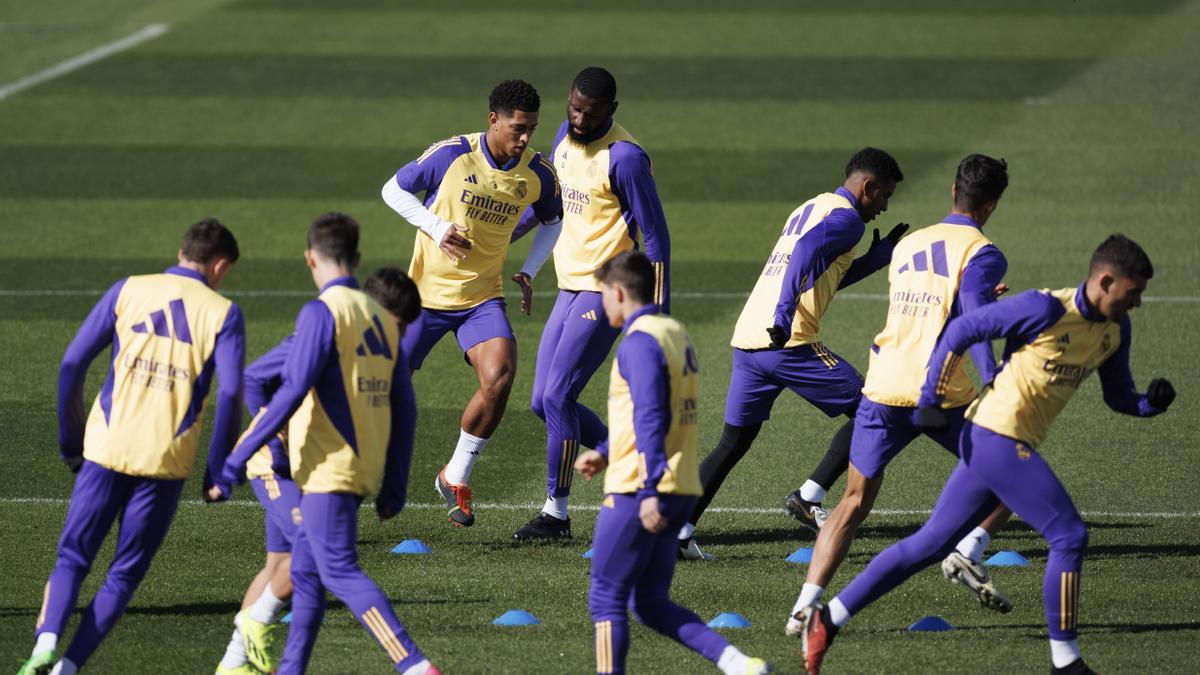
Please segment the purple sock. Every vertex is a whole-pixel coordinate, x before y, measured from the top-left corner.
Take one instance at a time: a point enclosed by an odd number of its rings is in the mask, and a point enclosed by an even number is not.
[[[628,618],[624,615],[616,618],[594,621],[596,672],[602,675],[624,673],[626,658],[630,647]]]

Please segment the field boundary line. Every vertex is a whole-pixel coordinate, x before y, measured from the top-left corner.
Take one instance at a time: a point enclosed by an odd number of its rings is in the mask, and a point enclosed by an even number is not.
[[[1200,511],[1153,512],[1147,511],[1081,511],[1083,517],[1147,518],[1200,519]],[[747,507],[710,507],[705,512],[755,515],[787,513],[781,508]],[[0,497],[0,504],[43,504],[66,505],[70,499],[57,497]],[[475,503],[476,509],[508,511],[541,509],[543,502],[513,503],[485,503]],[[260,507],[258,501],[242,500],[229,501],[221,505],[209,505],[200,500],[181,500],[181,506],[207,506],[211,508],[234,507]],[[872,509],[872,515],[931,515],[932,509],[884,509]],[[404,508],[418,510],[444,510],[446,505],[439,503],[410,503]],[[598,512],[599,505],[589,504],[571,506],[575,511]],[[364,501],[361,509],[374,509],[373,504]]]
[[[19,79],[0,88],[0,101],[20,92],[48,81],[75,71],[120,52],[161,36],[169,30],[169,24],[158,23],[147,26],[123,38],[90,50],[72,58],[33,74]]]
[[[0,289],[0,297],[98,297],[104,294],[105,289]],[[316,289],[310,290],[265,289],[261,290],[248,289],[229,291],[222,294],[232,297],[316,297]],[[744,299],[749,297],[749,292],[694,292],[682,291],[671,293],[672,297],[688,299]],[[1200,296],[1144,296],[1141,301],[1151,303],[1200,303]],[[881,293],[864,293],[842,292],[835,296],[840,299],[859,301],[887,301],[888,295]],[[554,298],[559,294],[555,291],[535,291],[533,295],[540,298]],[[508,294],[507,297],[518,298],[517,294]]]

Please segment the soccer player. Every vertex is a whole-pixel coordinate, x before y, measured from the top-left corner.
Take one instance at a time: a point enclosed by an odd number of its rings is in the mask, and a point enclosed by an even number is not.
[[[437,673],[398,621],[386,596],[359,566],[357,556],[357,511],[362,499],[378,489],[374,508],[382,521],[396,515],[406,503],[416,409],[406,358],[400,344],[403,329],[382,306],[360,290],[352,272],[358,261],[359,225],[353,218],[339,212],[319,216],[309,228],[305,258],[320,294],[301,309],[279,387],[227,461],[224,474],[227,481],[243,481],[248,460],[287,424],[289,461],[295,485],[301,490],[291,564],[293,617],[279,673],[297,673],[305,671],[324,614],[326,589],[343,602],[386,651],[397,671],[409,675]],[[410,292],[402,302],[401,317],[412,318],[419,310],[419,297]]]
[[[787,387],[831,417],[845,415],[852,419],[861,395],[862,378],[854,368],[824,346],[819,339],[820,320],[837,292],[887,265],[894,246],[909,226],[901,222],[882,239],[877,228],[866,254],[856,259],[855,251],[868,223],[885,210],[903,175],[895,159],[885,151],[869,147],[856,152],[846,165],[844,184],[831,193],[820,194],[793,210],[738,320],[732,340],[733,368],[728,391],[723,434],[716,448],[706,456],[700,468],[703,492],[688,522],[680,532],[679,555],[686,559],[710,559],[693,541],[693,530],[733,466],[745,455],[767,419],[776,398]],[[822,489],[827,489],[846,469],[851,421],[836,436],[818,471]],[[814,531],[824,515],[817,500],[802,513]]]
[[[577,402],[581,392],[609,352],[619,333],[605,318],[595,271],[605,262],[622,252],[638,248],[637,233],[642,232],[645,252],[655,271],[654,303],[668,313],[669,271],[669,236],[648,156],[634,138],[611,117],[617,108],[615,78],[604,68],[588,67],[576,76],[568,96],[567,119],[559,128],[551,152],[563,193],[563,230],[553,252],[560,291],[539,343],[531,408],[547,425],[547,497],[540,514],[513,535],[517,540],[570,538],[568,506],[573,464],[580,446],[591,448],[607,437],[607,430],[596,413]]]
[[[438,473],[434,486],[447,504],[449,521],[465,528],[475,523],[469,479],[475,464],[501,420],[516,372],[517,352],[503,297],[502,270],[512,235],[525,209],[530,206],[541,223],[520,274],[515,277],[522,290],[522,313],[531,312],[532,280],[550,255],[561,230],[561,198],[551,162],[528,147],[537,125],[540,99],[536,90],[526,82],[508,79],[492,89],[487,132],[452,137],[431,145],[420,157],[404,166],[382,187],[383,200],[422,233],[416,236],[409,273],[418,286],[424,311],[404,337],[404,350],[413,369],[419,369],[430,350],[448,332],[453,331],[468,363],[474,368],[480,386],[464,409],[458,443],[448,464]],[[414,195],[424,191],[423,202]]]
[[[1093,254],[1087,279],[1077,287],[1053,291],[1030,291],[970,312],[950,322],[930,358],[917,413],[917,425],[929,432],[942,432],[953,424],[943,404],[952,393],[954,373],[965,351],[972,345],[989,339],[1006,338],[1005,359],[993,382],[969,407],[960,439],[960,461],[948,479],[928,521],[920,530],[880,553],[827,607],[816,603],[804,609],[803,649],[807,671],[817,674],[829,645],[851,616],[951,550],[955,542],[1002,502],[1043,535],[1049,544],[1043,591],[1054,673],[1092,674],[1081,658],[1077,642],[1079,586],[1082,557],[1088,538],[1087,528],[1065,488],[1038,451],[1052,423],[1087,376],[1099,370],[1105,403],[1117,412],[1146,418],[1165,412],[1175,398],[1175,390],[1165,378],[1152,380],[1145,395],[1136,390],[1129,364],[1131,328],[1128,312],[1137,306],[1154,270],[1147,255],[1136,243],[1118,234],[1106,239]]]
[[[59,544],[57,563],[46,584],[33,653],[20,672],[71,675],[84,665],[122,615],[169,529],[198,446],[204,402],[215,374],[218,382],[216,415],[202,492],[206,503],[227,499],[230,487],[220,479],[223,462],[239,431],[245,341],[243,316],[237,305],[215,292],[240,256],[235,236],[217,220],[205,219],[191,226],[184,235],[176,264],[161,274],[130,276],[115,283],[95,305],[67,349],[60,368],[58,398],[60,452],[64,463],[77,474]],[[80,587],[113,523],[119,520],[118,541],[108,576],[83,614],[73,640],[59,659],[58,640],[77,601]],[[83,391],[89,364],[111,343],[111,368],[84,424]]]
[[[798,634],[802,624],[795,617],[803,608],[819,600],[824,588],[844,559],[859,524],[867,517],[883,482],[885,466],[921,433],[915,419],[920,389],[925,380],[925,365],[948,321],[993,301],[1007,269],[1007,260],[982,232],[1008,183],[1006,162],[973,153],[960,162],[952,189],[953,210],[938,223],[911,234],[896,246],[889,269],[889,305],[886,325],[872,343],[863,399],[854,418],[846,491],[819,532],[803,588],[788,620],[787,633]],[[979,535],[966,537],[960,545],[967,553],[952,552],[946,562],[954,574],[962,576],[984,606],[1004,612],[1011,609],[1011,603],[995,589],[980,558],[991,533],[979,527]],[[930,437],[956,456],[965,407],[976,393],[960,361],[947,374],[946,396],[942,402],[951,425]],[[985,385],[994,379],[995,363],[990,342],[982,341],[973,346],[970,352]],[[1007,518],[988,519],[994,532]]]
[[[605,495],[595,528],[589,603],[594,629],[597,673],[624,673],[630,635],[627,608],[646,626],[681,643],[718,665],[726,675],[747,675],[772,672],[770,666],[760,659],[747,657],[704,623],[695,613],[670,601],[669,592],[676,561],[675,537],[700,492],[697,458],[697,440],[699,376],[697,354],[683,325],[662,313],[653,302],[658,273],[646,255],[630,250],[606,261],[597,272],[606,320],[626,333],[612,367],[609,395],[609,437],[596,448],[580,455],[574,467],[589,480],[606,466]]]
[[[291,598],[290,559],[297,526],[293,518],[293,510],[299,506],[300,491],[292,480],[284,437],[281,431],[247,461],[246,472],[256,497],[266,512],[266,563],[247,588],[230,642],[217,669],[217,675],[233,675],[272,671],[278,663],[273,654],[275,616]],[[247,367],[244,374],[245,398],[248,411],[255,415],[264,408],[282,383],[283,368],[292,347],[295,335],[290,335]],[[411,279],[400,268],[384,267],[372,274],[364,284],[364,291],[402,325],[410,324],[419,313],[419,304],[404,304],[418,293]]]

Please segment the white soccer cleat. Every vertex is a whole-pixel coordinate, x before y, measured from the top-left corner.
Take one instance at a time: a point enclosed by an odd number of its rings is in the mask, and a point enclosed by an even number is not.
[[[690,537],[686,540],[679,542],[678,555],[678,560],[689,560],[710,561],[715,560],[715,556],[701,550],[693,538]]]
[[[785,634],[790,637],[799,637],[803,635],[804,629],[804,621],[796,617],[801,615],[798,613],[795,615],[790,615],[785,626]]]
[[[1010,600],[994,586],[985,566],[968,558],[957,551],[952,551],[942,562],[941,567],[944,577],[953,583],[963,585],[975,594],[980,604],[986,608],[1001,613],[1006,613],[1012,610],[1013,606]]]

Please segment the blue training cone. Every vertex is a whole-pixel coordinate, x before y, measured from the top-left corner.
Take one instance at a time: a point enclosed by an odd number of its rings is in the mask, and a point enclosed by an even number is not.
[[[521,609],[510,610],[493,620],[493,625],[508,626],[514,626],[535,625],[540,624],[540,621],[528,611]]]
[[[427,545],[420,540],[416,539],[409,539],[403,541],[392,549],[390,553],[397,554],[429,554],[433,552]]]
[[[812,561],[813,549],[808,547],[801,547],[788,556],[785,560],[792,563],[809,563]]]
[[[1017,552],[1009,550],[997,552],[986,561],[987,566],[1026,566],[1030,565],[1030,561]]]
[[[927,615],[910,625],[907,630],[915,632],[938,632],[954,630],[954,626],[949,623],[940,616],[931,615]]]
[[[711,628],[746,628],[751,626],[751,623],[741,615],[735,612],[721,612],[706,625]]]
[[[594,549],[590,548],[584,553],[583,553],[581,557],[586,559],[590,559],[592,558],[594,553]]]
[[[290,624],[292,619],[292,614],[293,613],[289,612],[279,619],[279,623],[284,624]]]

